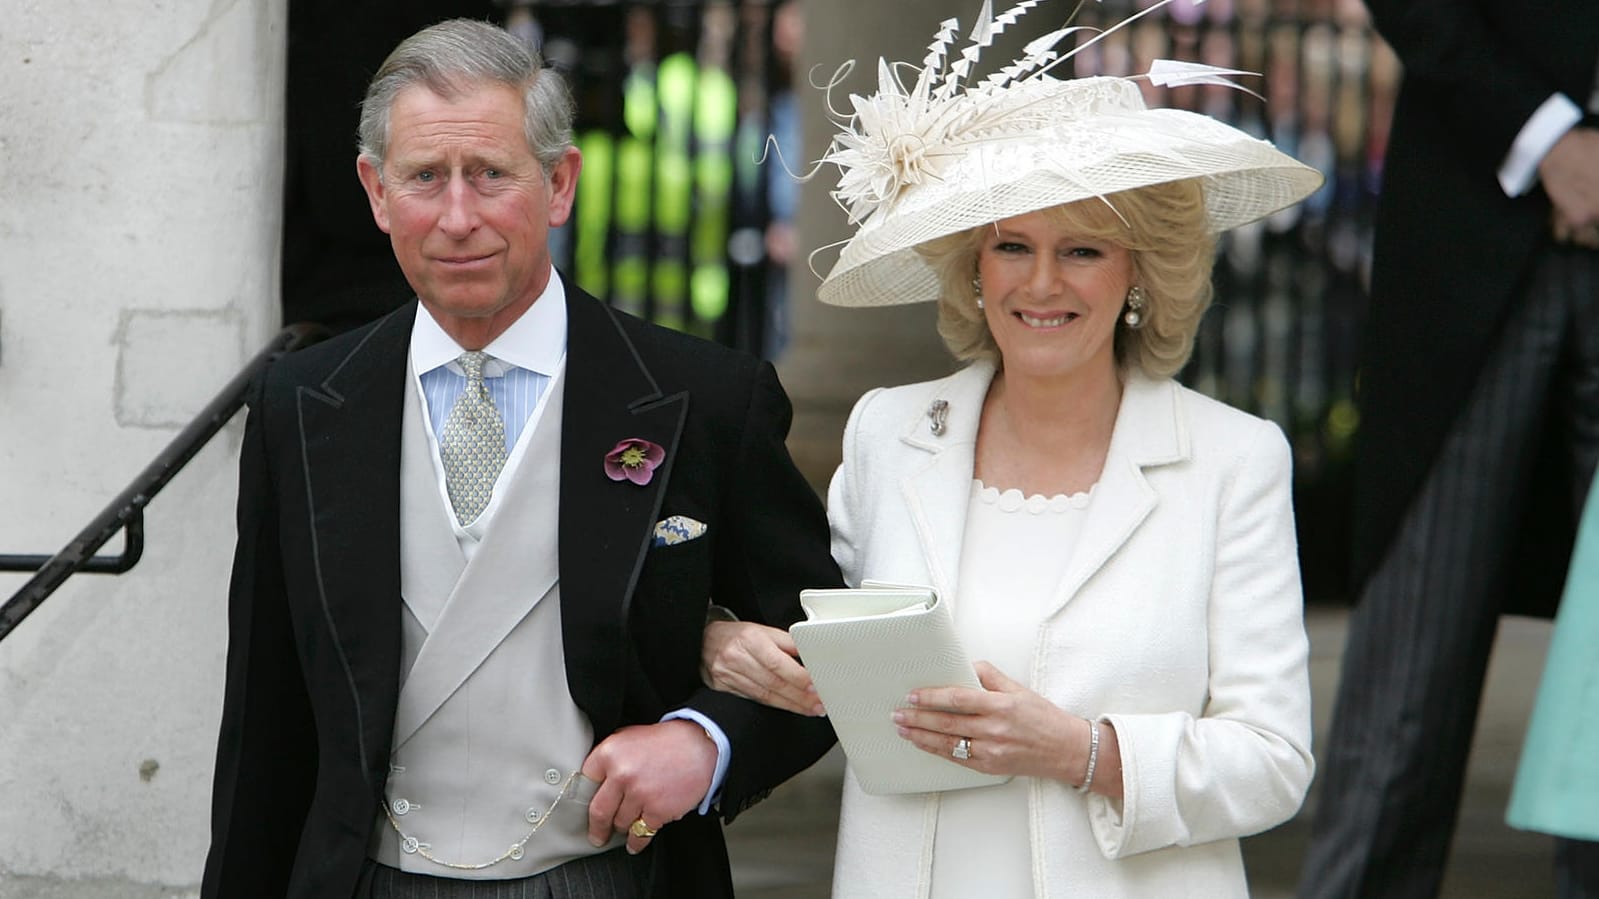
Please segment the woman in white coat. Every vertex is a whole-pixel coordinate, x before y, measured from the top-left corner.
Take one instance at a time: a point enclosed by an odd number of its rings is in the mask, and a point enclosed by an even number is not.
[[[1246,896],[1238,839],[1288,820],[1299,807],[1312,776],[1307,650],[1290,493],[1290,450],[1279,428],[1176,384],[1209,297],[1215,233],[1296,202],[1320,184],[1320,176],[1266,144],[1202,115],[1144,107],[1138,86],[1119,78],[1009,77],[939,95],[944,69],[931,55],[915,87],[902,89],[886,67],[879,93],[863,100],[827,158],[843,169],[838,195],[861,225],[818,295],[841,306],[938,301],[940,334],[966,368],[940,381],[871,391],[857,403],[845,431],[843,461],[828,491],[834,555],[852,586],[866,579],[932,585],[946,598],[984,689],[930,687],[914,691],[894,717],[903,739],[957,764],[1013,778],[1003,785],[927,794],[870,796],[847,774],[833,891],[835,897]],[[800,712],[822,712],[785,632],[738,622],[708,625],[704,674],[711,685]]]

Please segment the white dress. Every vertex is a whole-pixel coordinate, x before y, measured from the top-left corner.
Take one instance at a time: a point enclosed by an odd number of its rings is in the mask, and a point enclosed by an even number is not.
[[[1092,492],[1048,498],[1041,495],[1026,497],[1017,489],[999,490],[974,480],[968,507],[957,591],[951,605],[957,632],[972,660],[987,660],[1013,679],[1032,688],[1033,657],[1047,609],[1066,570],[1086,518]],[[939,801],[931,883],[931,899],[1007,899],[1033,896],[1026,778],[1016,778],[1002,785],[944,792]],[[980,740],[973,740],[972,753],[980,758],[983,748]]]

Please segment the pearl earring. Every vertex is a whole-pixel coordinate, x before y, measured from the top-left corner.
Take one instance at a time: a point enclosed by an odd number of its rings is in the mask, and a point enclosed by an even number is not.
[[[972,286],[976,299],[976,307],[980,310],[984,309],[984,300],[982,294],[982,282],[980,273],[973,275]]]
[[[1145,323],[1145,317],[1144,313],[1147,303],[1147,295],[1141,287],[1134,285],[1128,292],[1126,299],[1126,311],[1122,319],[1129,329],[1137,330],[1143,327]]]

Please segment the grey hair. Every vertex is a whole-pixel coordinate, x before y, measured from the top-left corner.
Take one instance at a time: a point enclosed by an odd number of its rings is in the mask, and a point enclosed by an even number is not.
[[[429,27],[404,40],[386,59],[372,79],[362,103],[358,134],[360,155],[381,173],[389,136],[390,112],[397,96],[407,88],[420,84],[444,99],[455,98],[484,83],[502,84],[520,91],[524,99],[524,129],[528,145],[547,177],[572,144],[573,101],[562,77],[553,70],[543,68],[542,59],[515,36],[492,24],[468,19],[452,19]]]

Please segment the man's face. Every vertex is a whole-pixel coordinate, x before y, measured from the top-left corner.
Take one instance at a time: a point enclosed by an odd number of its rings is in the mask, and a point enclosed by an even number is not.
[[[486,82],[449,101],[418,84],[399,92],[390,110],[387,154],[381,174],[364,159],[357,165],[378,226],[390,235],[395,255],[410,285],[441,327],[466,349],[481,349],[526,311],[544,290],[550,276],[548,230],[565,222],[570,212],[581,159],[574,148],[545,174],[524,138],[524,103],[517,89]]]

